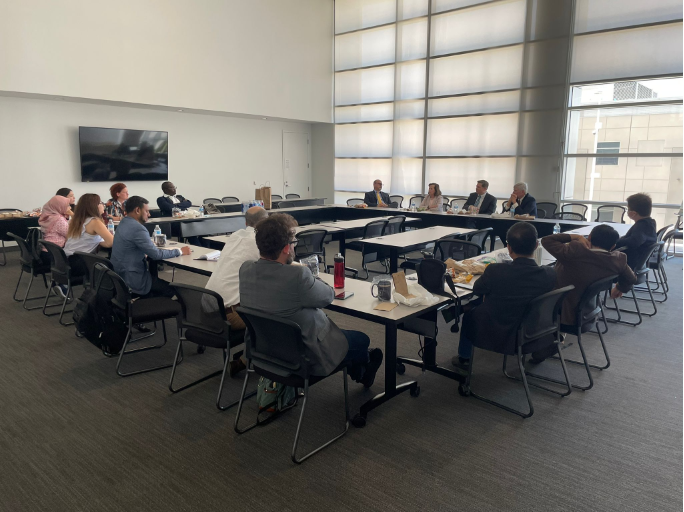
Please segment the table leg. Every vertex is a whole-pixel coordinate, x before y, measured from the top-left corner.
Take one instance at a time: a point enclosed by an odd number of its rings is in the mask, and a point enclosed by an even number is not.
[[[398,266],[398,248],[394,247],[390,247],[390,274],[393,274],[397,272]]]
[[[339,243],[339,252],[342,256],[342,257],[346,259],[345,254],[346,256],[346,232],[342,231],[338,239]]]
[[[394,397],[409,389],[413,397],[419,395],[419,389],[417,381],[410,381],[397,385],[396,380],[397,346],[397,328],[396,324],[386,324],[385,331],[385,349],[384,353],[385,369],[385,390],[361,406],[359,414],[355,417],[353,422],[355,426],[364,426],[367,413]]]

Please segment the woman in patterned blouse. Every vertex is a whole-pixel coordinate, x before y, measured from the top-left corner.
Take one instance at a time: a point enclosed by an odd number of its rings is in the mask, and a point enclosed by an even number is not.
[[[125,203],[129,196],[127,188],[124,183],[116,183],[110,187],[110,193],[112,198],[105,204],[105,215],[115,221],[120,221],[125,215]]]

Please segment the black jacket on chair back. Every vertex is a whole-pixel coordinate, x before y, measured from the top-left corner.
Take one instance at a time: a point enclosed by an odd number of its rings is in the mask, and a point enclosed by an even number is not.
[[[538,266],[534,259],[520,257],[509,263],[496,263],[488,265],[484,273],[475,283],[473,290],[476,296],[484,296],[484,302],[464,315],[462,334],[472,341],[474,346],[501,353],[511,354],[515,353],[515,340],[517,329],[527,306],[531,300],[554,289],[556,282],[556,274],[553,268],[545,266]]]

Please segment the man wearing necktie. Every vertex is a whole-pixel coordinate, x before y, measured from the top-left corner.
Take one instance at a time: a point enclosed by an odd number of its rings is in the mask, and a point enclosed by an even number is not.
[[[470,206],[477,208],[479,208],[478,213],[486,215],[490,215],[496,211],[496,198],[488,192],[489,183],[485,180],[478,180],[476,184],[475,192],[470,194],[466,202],[462,208],[467,211]]]
[[[376,179],[373,184],[374,190],[366,193],[365,192],[364,203],[370,207],[389,207],[391,203],[390,198],[388,194],[382,191],[382,185],[383,187],[382,180]]]

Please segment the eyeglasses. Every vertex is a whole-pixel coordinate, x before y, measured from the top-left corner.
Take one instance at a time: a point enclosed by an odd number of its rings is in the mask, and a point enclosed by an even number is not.
[[[296,247],[299,241],[296,239],[294,240],[292,240],[288,243],[291,245],[295,247]]]

